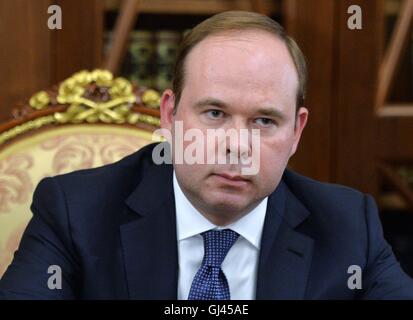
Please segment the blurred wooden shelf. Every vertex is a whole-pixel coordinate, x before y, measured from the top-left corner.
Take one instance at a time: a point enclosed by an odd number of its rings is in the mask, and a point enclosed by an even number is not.
[[[380,195],[378,199],[378,204],[382,212],[383,211],[405,211],[409,209],[409,207],[406,201],[403,197],[401,197],[399,193],[395,192],[388,192]]]
[[[251,0],[141,0],[139,6],[139,12],[142,13],[167,14],[177,14],[204,15],[215,14],[223,11],[234,10],[252,10]],[[269,14],[275,14],[281,12],[281,8],[280,1],[274,0],[263,0],[262,3],[264,11]],[[104,10],[109,11],[117,11],[120,7],[121,0],[105,0]]]
[[[403,203],[413,210],[413,185],[411,181],[413,176],[413,162],[407,161],[402,162],[395,162],[391,163],[387,162],[383,162],[379,164],[379,171],[382,176],[403,201],[396,201],[399,205]],[[386,200],[395,199],[394,195],[390,198],[383,195]],[[387,205],[391,202],[387,201]],[[407,169],[409,172],[409,176],[408,176]]]
[[[404,104],[398,103],[400,104],[387,104],[377,110],[377,115],[380,117],[413,117],[413,103],[402,103]]]
[[[119,70],[121,62],[125,55],[128,41],[128,35],[134,27],[138,15],[147,13],[173,15],[173,14],[186,15],[212,15],[221,12],[231,10],[245,10],[259,12],[265,15],[271,15],[276,12],[281,13],[282,4],[281,0],[104,0],[102,9],[103,13],[118,12],[113,33],[113,41],[104,63],[104,68],[109,70],[116,75]]]
[[[399,14],[401,7],[401,1],[399,0],[385,0],[384,5],[384,10],[386,15],[391,16],[396,16]]]

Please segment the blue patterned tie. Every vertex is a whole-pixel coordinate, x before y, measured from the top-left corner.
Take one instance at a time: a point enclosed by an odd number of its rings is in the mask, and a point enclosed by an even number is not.
[[[230,293],[227,280],[221,268],[221,265],[228,252],[238,238],[239,234],[229,229],[226,229],[221,231],[212,230],[201,233],[204,240],[204,257],[200,268],[195,276],[190,289],[188,300],[230,300]]]

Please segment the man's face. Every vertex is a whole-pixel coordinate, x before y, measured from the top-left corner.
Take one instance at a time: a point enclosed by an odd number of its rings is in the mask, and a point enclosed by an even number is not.
[[[174,164],[177,179],[183,191],[195,207],[203,213],[213,214],[227,218],[233,215],[245,214],[251,210],[264,198],[273,192],[278,184],[289,159],[296,149],[303,128],[307,119],[307,109],[301,108],[296,116],[296,97],[298,82],[297,72],[285,44],[273,35],[263,31],[241,31],[209,36],[194,47],[187,57],[185,67],[185,83],[176,113],[173,116],[174,94],[169,90],[164,92],[161,103],[161,117],[162,127],[172,131],[172,137],[177,136],[173,126],[176,121],[182,121],[184,133],[191,128],[196,128],[202,131],[206,138],[207,129],[237,129],[260,130],[259,156],[259,172],[254,175],[242,176],[241,165],[227,164]],[[205,137],[205,155],[213,149],[217,153],[224,152],[228,155],[241,149],[251,156],[253,149],[251,138],[247,142],[239,140],[228,145],[226,149],[218,148],[218,140],[207,145]],[[183,141],[184,150],[193,141]]]

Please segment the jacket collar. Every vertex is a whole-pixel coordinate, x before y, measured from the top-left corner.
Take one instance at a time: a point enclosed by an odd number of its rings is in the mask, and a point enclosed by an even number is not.
[[[307,219],[310,213],[291,191],[282,179],[275,191],[269,197],[259,259],[258,267],[256,299],[300,299],[304,298],[306,285],[310,269],[313,250],[313,239],[295,230]]]
[[[177,299],[178,261],[175,208],[172,185],[172,165],[152,165],[145,169],[140,183],[126,201],[127,207],[125,211],[129,221],[120,226],[121,242],[125,264],[126,279],[130,298],[135,299]]]

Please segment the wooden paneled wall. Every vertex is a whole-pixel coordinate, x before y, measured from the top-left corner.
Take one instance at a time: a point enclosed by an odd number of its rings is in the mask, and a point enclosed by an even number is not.
[[[334,72],[335,64],[334,48],[335,36],[335,6],[334,1],[326,0],[290,0],[284,2],[285,26],[288,32],[296,41],[306,57],[309,75],[306,104],[309,111],[309,120],[305,129],[297,152],[293,157],[290,162],[293,169],[312,177],[326,181],[330,180],[332,168],[332,156],[331,152],[334,142],[334,128],[330,127],[333,120],[331,106],[333,95],[335,76]]]
[[[377,120],[374,113],[374,98],[377,82],[377,73],[381,52],[381,33],[379,28],[382,14],[379,0],[342,0],[338,1],[322,0],[287,0],[285,9],[287,29],[297,41],[307,58],[309,66],[308,107],[310,111],[309,124],[305,130],[299,151],[291,162],[295,169],[317,179],[344,184],[373,194],[377,193],[376,161],[377,157]],[[349,5],[359,5],[362,10],[362,30],[350,30],[347,26],[347,21],[350,16],[347,12]]]
[[[50,56],[51,44],[50,31],[47,27],[47,8],[50,4],[50,0],[40,0],[36,1],[26,0],[17,0],[13,1],[5,0],[0,0],[0,95],[0,119],[4,120],[10,117],[10,113],[16,102],[27,97],[34,92],[40,89],[48,86],[51,82],[51,71]]]
[[[101,62],[100,51],[103,35],[102,7],[103,2],[99,0],[0,0],[0,121],[10,118],[12,108],[20,101],[26,99],[35,92],[58,82],[70,75],[74,72],[84,68],[90,69],[99,66]],[[47,26],[48,15],[47,10],[50,4],[57,4],[62,8],[63,28],[59,30],[50,30]]]

